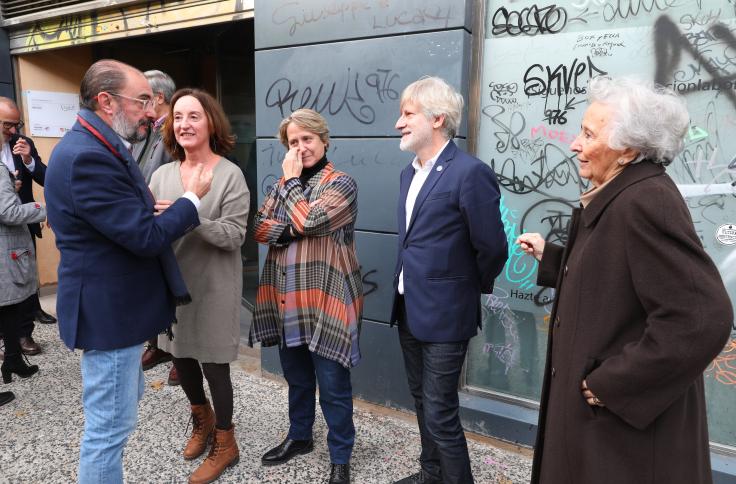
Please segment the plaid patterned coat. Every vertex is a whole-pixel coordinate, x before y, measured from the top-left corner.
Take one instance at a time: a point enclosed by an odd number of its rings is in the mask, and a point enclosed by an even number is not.
[[[284,182],[283,177],[271,188],[255,218],[254,237],[257,242],[268,245],[269,249],[260,280],[249,341],[260,341],[264,347],[284,343],[288,348],[307,344],[310,351],[349,368],[356,365],[360,359],[359,338],[363,304],[362,282],[354,244],[354,229],[357,212],[357,186],[352,177],[335,169],[330,163],[309,179],[304,187],[297,177]],[[302,237],[285,244],[277,242],[287,225],[291,224],[293,228]]]

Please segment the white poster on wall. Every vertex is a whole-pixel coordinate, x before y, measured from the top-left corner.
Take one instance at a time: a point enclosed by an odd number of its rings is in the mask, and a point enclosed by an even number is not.
[[[26,99],[26,106],[28,106],[29,128],[29,135],[33,137],[61,137],[72,128],[79,110],[79,95],[75,93],[69,93],[28,90],[24,92]]]

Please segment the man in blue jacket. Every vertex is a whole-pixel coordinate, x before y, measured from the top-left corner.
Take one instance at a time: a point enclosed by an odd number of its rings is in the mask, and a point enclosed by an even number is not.
[[[395,126],[401,133],[400,149],[416,154],[413,162],[401,172],[398,211],[398,258],[395,274],[395,295],[391,321],[398,322],[400,339],[410,390],[414,399],[422,444],[420,472],[397,482],[404,483],[473,483],[467,446],[459,416],[458,386],[469,339],[476,335],[481,319],[480,294],[492,292],[495,277],[500,273],[507,258],[507,244],[499,209],[500,195],[496,177],[488,165],[459,149],[452,140],[460,124],[463,102],[462,96],[442,79],[428,76],[410,84],[401,96],[401,115]]]
[[[175,305],[191,301],[169,245],[199,224],[197,209],[201,199],[209,190],[212,174],[199,170],[186,182],[184,195],[162,213],[154,213],[154,200],[130,151],[130,144],[145,137],[148,120],[153,117],[151,88],[141,72],[125,64],[111,60],[101,60],[92,65],[83,78],[80,89],[81,109],[76,123],[53,150],[46,175],[45,196],[49,207],[48,220],[56,235],[56,244],[61,254],[58,272],[57,314],[61,336],[67,347],[83,349],[81,365],[85,427],[81,445],[79,471],[79,483],[123,482],[122,463],[123,447],[136,424],[138,403],[145,384],[141,366],[142,342],[168,328],[175,319]]]

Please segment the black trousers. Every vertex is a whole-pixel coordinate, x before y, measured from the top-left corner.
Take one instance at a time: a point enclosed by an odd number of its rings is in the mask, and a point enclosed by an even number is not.
[[[203,384],[203,379],[207,380],[209,386],[218,429],[227,430],[231,428],[233,411],[233,390],[229,363],[220,364],[216,363],[201,363],[197,360],[192,358],[173,358],[173,362],[176,369],[183,389],[191,405],[201,405],[207,403],[206,395]]]
[[[0,331],[3,336],[5,357],[7,361],[8,356],[21,355],[20,338],[21,325],[24,316],[27,312],[27,308],[31,303],[30,297],[22,302],[0,307]]]
[[[468,341],[435,343],[424,342],[416,339],[411,333],[406,323],[406,312],[401,299],[402,309],[399,324],[399,339],[402,350],[410,391],[414,399],[422,446],[420,461],[422,469],[434,479],[445,484],[468,484],[473,483],[467,444],[459,416],[459,403],[458,390],[461,372],[468,346]]]

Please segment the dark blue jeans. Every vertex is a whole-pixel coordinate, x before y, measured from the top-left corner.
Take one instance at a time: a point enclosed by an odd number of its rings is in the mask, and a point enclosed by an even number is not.
[[[460,376],[468,345],[467,341],[447,343],[430,343],[419,341],[412,335],[404,322],[400,321],[399,334],[410,390],[414,399],[422,446],[420,461],[423,470],[433,478],[444,484],[464,484],[473,483],[467,445],[459,415],[459,404],[458,389]]]
[[[315,418],[315,406],[316,384],[319,383],[319,401],[328,429],[327,441],[331,460],[333,464],[345,464],[349,463],[354,442],[355,432],[353,416],[352,387],[350,377],[350,371],[337,362],[322,357],[310,352],[307,346],[304,345],[292,348],[280,348],[279,352],[282,368],[289,387],[289,413],[290,425],[288,437],[294,440],[312,440],[312,429]]]

